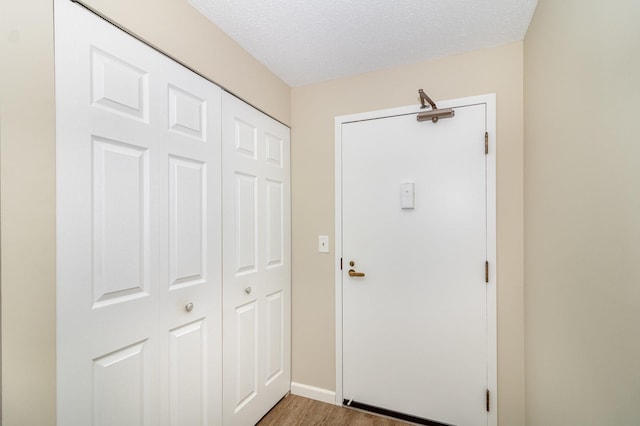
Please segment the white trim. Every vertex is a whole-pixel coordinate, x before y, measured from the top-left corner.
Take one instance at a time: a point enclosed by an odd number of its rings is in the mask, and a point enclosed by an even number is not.
[[[331,404],[335,404],[336,400],[336,392],[328,390],[308,385],[298,383],[294,382],[291,382],[291,394],[300,396]]]
[[[487,286],[487,332],[488,346],[487,359],[488,363],[487,376],[488,387],[491,394],[491,410],[488,414],[488,426],[496,426],[498,417],[497,362],[497,294],[496,290],[497,272],[496,240],[497,236],[496,205],[496,93],[455,99],[437,102],[440,108],[451,108],[482,104],[486,104],[486,130],[489,135],[489,151],[487,157],[487,258],[489,264],[489,282]],[[350,122],[383,118],[391,116],[411,114],[421,111],[419,105],[401,107],[335,117],[335,258],[336,262],[335,275],[335,286],[336,384],[335,401],[336,405],[342,405],[343,397],[342,371],[343,367],[342,348],[342,274],[340,267],[342,253],[342,125]]]
[[[384,118],[393,116],[404,115],[421,112],[422,110],[419,105],[413,105],[409,106],[399,107],[382,110],[359,113],[335,117],[336,129],[336,135],[341,132],[338,127],[346,123],[359,121]],[[442,101],[438,101],[439,108],[452,108],[468,106],[480,104],[487,104],[488,109],[492,104],[495,108],[495,94],[487,94],[483,95],[473,96]],[[487,114],[487,123],[489,122],[490,114]],[[495,119],[495,110],[493,116]],[[339,154],[336,150],[336,156]],[[495,122],[494,127],[495,130]]]
[[[335,358],[336,372],[336,379],[335,384],[336,388],[335,403],[341,407],[343,399],[342,369],[343,371],[342,346],[342,272],[341,268],[342,258],[342,154],[342,131],[343,117],[336,117],[335,123],[335,223],[334,249],[335,253],[335,333],[336,337],[335,346],[336,354]]]
[[[496,426],[498,422],[498,397],[497,374],[497,251],[497,207],[496,203],[497,183],[497,141],[496,94],[485,95],[486,101],[486,127],[489,137],[489,147],[487,157],[487,190],[486,194],[487,210],[487,259],[489,263],[489,281],[487,289],[487,337],[488,341],[487,356],[488,367],[487,372],[487,382],[491,397],[491,405],[488,417],[488,426]]]

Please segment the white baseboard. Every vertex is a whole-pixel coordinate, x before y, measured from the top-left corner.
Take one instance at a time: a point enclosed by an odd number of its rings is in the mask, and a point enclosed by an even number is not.
[[[292,394],[308,398],[327,403],[332,404],[336,403],[335,397],[336,397],[335,391],[332,391],[316,387],[298,383],[291,382],[291,392]]]

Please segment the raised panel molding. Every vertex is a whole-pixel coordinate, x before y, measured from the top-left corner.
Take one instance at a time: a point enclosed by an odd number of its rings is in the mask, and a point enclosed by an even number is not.
[[[266,264],[267,268],[279,266],[283,264],[283,252],[284,246],[283,242],[284,234],[283,236],[284,219],[283,214],[284,210],[283,201],[283,186],[282,182],[267,179],[266,182],[266,242]]]
[[[235,148],[236,152],[245,156],[255,159],[257,158],[257,130],[254,126],[236,118],[235,121]]]
[[[93,386],[93,415],[94,425],[102,426],[117,425],[143,425],[145,412],[144,377],[144,348],[145,340],[94,359],[93,363],[94,367]]]
[[[265,134],[266,156],[266,162],[270,164],[279,168],[282,168],[283,164],[283,140],[267,133]]]
[[[199,320],[170,331],[169,348],[170,390],[170,415],[171,425],[184,425],[203,426],[207,424],[207,409],[205,400],[208,390],[206,386],[206,361],[208,355],[206,341],[206,325],[204,320]]]
[[[94,307],[110,304],[142,296],[148,292],[149,286],[149,155],[147,149],[124,143],[93,136],[93,206],[94,256],[93,267]]]
[[[92,104],[120,114],[144,121],[148,121],[148,76],[147,72],[93,46],[91,46],[91,100]]]
[[[186,91],[169,84],[168,100],[169,110],[169,129],[182,134],[202,141],[206,141],[206,112],[207,106],[204,100]]]
[[[255,301],[235,308],[236,314],[236,363],[235,412],[239,411],[254,398],[257,394],[258,379],[257,374],[257,317],[257,306]]]
[[[267,375],[265,385],[267,386],[276,379],[283,373],[284,363],[283,355],[284,349],[284,314],[283,291],[280,291],[266,296],[267,342],[266,354],[267,358]]]
[[[171,286],[184,286],[202,283],[206,280],[206,272],[205,268],[207,252],[206,241],[203,237],[206,233],[206,207],[207,203],[206,196],[207,189],[206,164],[197,161],[169,155],[169,270]]]
[[[257,249],[257,177],[242,173],[235,173],[235,230],[236,262],[236,274],[243,274],[250,273],[256,271],[257,267],[256,263]]]

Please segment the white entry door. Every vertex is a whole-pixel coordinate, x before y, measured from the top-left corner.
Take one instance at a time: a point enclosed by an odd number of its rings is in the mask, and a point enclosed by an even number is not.
[[[488,424],[487,392],[494,383],[490,378],[488,300],[490,283],[486,282],[485,266],[490,257],[487,236],[493,227],[488,226],[487,175],[487,157],[485,153],[486,103],[455,107],[455,118],[417,123],[416,113],[396,113],[373,119],[343,123],[341,127],[342,187],[342,313],[343,398],[347,405],[405,415],[410,420],[427,424],[445,424],[471,426]]]
[[[212,425],[221,423],[221,274],[220,89],[68,0],[56,0],[57,198],[57,339],[58,425]]]
[[[291,281],[289,129],[231,95],[223,94],[223,221],[225,225],[223,232],[224,253],[223,258],[223,364],[224,368],[223,425],[253,425],[290,390],[290,321]]]

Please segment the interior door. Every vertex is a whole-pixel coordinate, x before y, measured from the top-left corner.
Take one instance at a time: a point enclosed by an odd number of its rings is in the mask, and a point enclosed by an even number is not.
[[[224,93],[223,98],[223,240],[224,249],[223,260],[223,362],[224,368],[223,425],[253,425],[290,390],[290,320],[291,282],[289,129],[234,97]]]
[[[206,425],[221,424],[221,274],[220,89],[68,0],[57,0],[56,6],[57,194],[57,301],[58,425]]]
[[[160,79],[161,88],[157,102],[158,122],[164,128],[158,136],[160,185],[159,200],[160,208],[159,257],[160,277],[159,281],[160,303],[160,378],[162,423],[173,425],[218,425],[221,419],[222,377],[221,368],[222,314],[221,227],[221,89],[161,55],[165,79]]]
[[[342,124],[342,212],[343,392],[345,404],[400,413],[427,424],[487,425],[486,394],[488,387],[487,284],[485,280],[485,263],[487,259],[487,186],[485,146],[486,116],[484,104],[455,108],[455,118],[417,123],[415,113]]]

